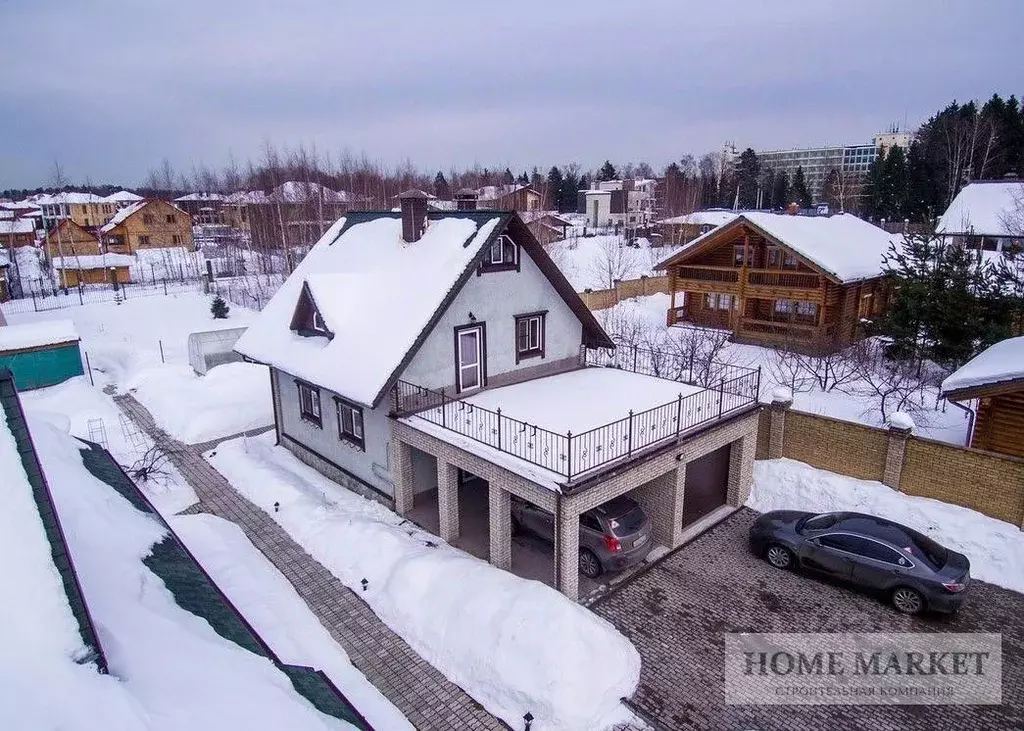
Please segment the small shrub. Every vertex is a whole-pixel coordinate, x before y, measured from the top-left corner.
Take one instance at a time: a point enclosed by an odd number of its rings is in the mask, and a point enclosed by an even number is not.
[[[226,302],[221,296],[217,295],[212,301],[210,310],[214,319],[226,319],[228,316],[230,308]]]

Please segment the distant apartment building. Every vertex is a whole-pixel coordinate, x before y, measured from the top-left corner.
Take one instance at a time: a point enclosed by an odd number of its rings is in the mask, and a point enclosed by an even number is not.
[[[579,191],[577,212],[587,215],[587,224],[594,227],[647,227],[655,221],[657,179],[625,179],[597,182],[592,189]]]
[[[802,167],[808,190],[815,201],[824,200],[824,185],[829,173],[834,169],[844,174],[864,178],[870,166],[880,153],[896,146],[908,148],[912,138],[911,133],[894,131],[876,134],[871,143],[836,146],[758,151],[757,155],[762,168],[769,168],[778,173],[785,171],[792,179],[798,168]]]

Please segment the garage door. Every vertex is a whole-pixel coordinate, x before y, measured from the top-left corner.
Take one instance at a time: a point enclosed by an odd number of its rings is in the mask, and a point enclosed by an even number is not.
[[[727,498],[730,446],[728,445],[687,464],[683,508],[683,523],[684,527],[698,520],[719,507],[726,504]]]

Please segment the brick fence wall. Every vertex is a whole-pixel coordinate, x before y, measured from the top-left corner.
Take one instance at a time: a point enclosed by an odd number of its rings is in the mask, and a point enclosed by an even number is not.
[[[590,310],[606,309],[612,307],[622,300],[659,293],[669,293],[670,280],[668,276],[651,277],[643,276],[637,279],[623,280],[618,280],[615,287],[610,289],[592,290],[579,293]]]
[[[864,426],[831,418],[791,410],[789,402],[777,402],[761,410],[757,454],[758,459],[785,457],[804,462],[818,468],[862,479],[879,480],[905,494],[930,498],[967,507],[1024,528],[1024,459],[944,443],[911,435],[905,430]]]

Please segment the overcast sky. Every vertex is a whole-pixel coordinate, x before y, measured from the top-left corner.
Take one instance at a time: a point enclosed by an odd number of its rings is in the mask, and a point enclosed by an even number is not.
[[[687,152],[701,154],[729,140],[755,149],[866,141],[893,123],[915,125],[951,100],[1024,93],[1020,39],[1024,15],[1023,0],[700,0],[520,0],[510,3],[403,0],[291,0],[273,3],[250,0],[0,0],[0,69],[0,188],[47,184],[56,158],[72,181],[140,183],[165,155],[180,170],[199,160],[220,167],[231,152],[240,160],[258,156],[266,139],[279,146],[310,142],[334,154],[344,148],[392,164],[408,159],[428,170],[473,165],[525,168],[576,161],[594,168],[607,157],[616,162],[647,160],[657,168]]]

